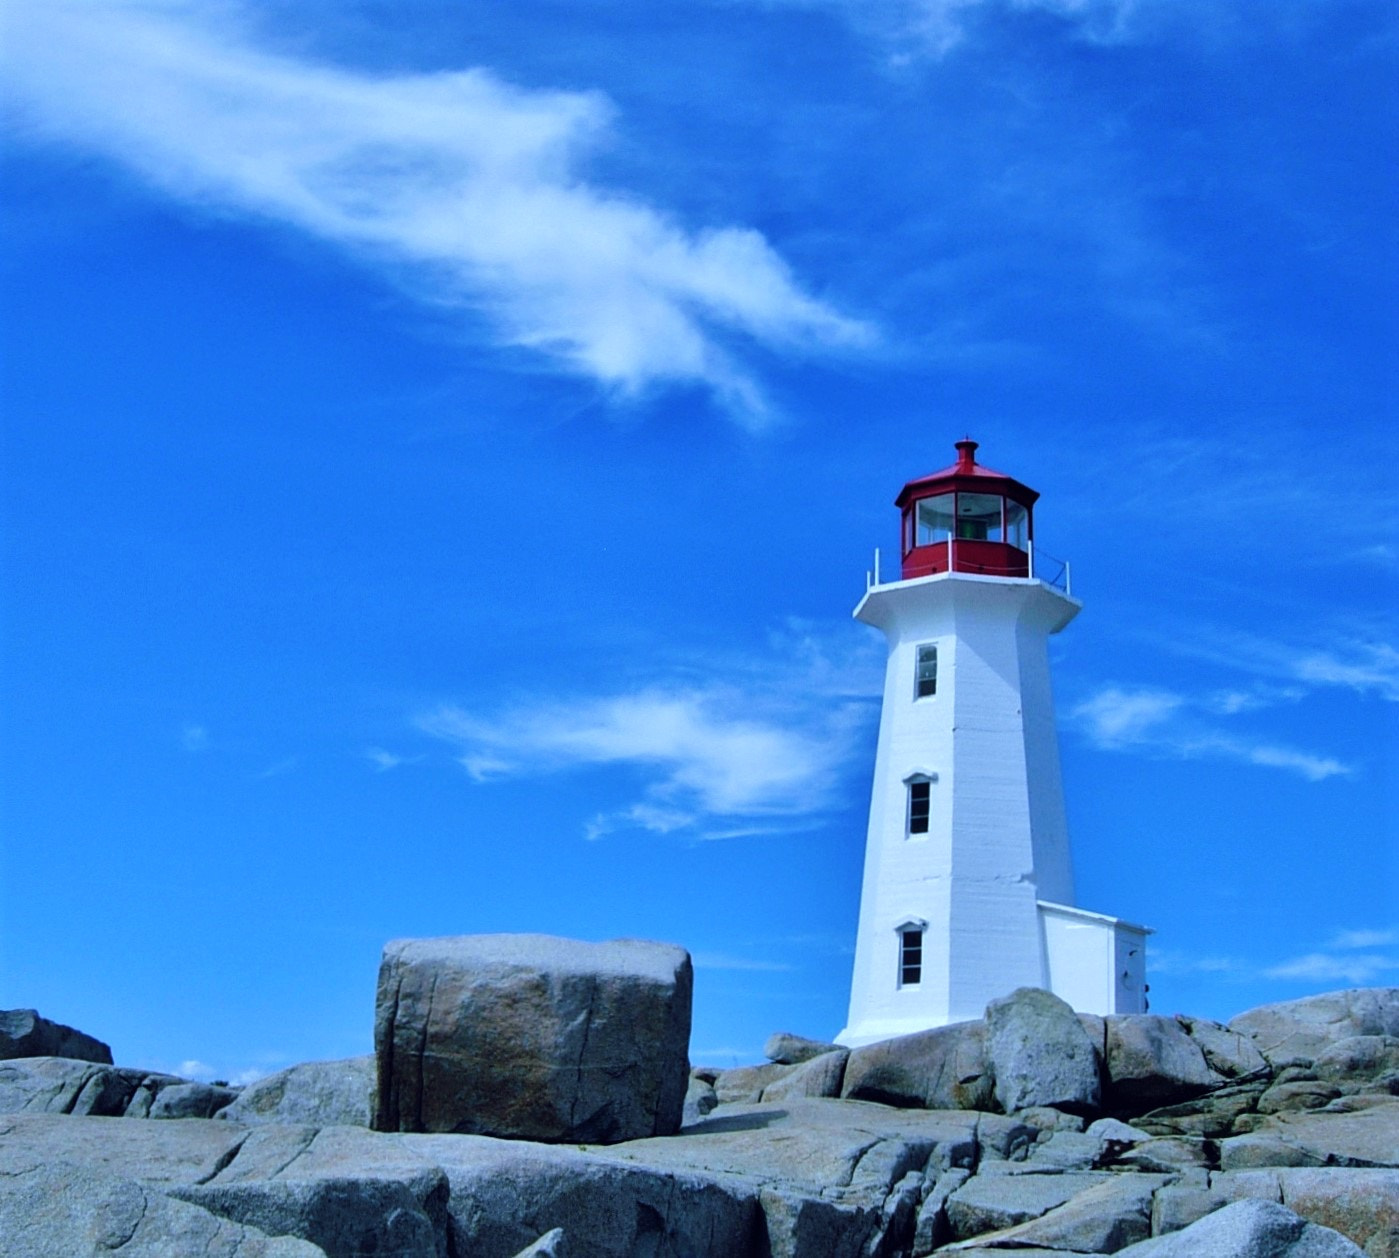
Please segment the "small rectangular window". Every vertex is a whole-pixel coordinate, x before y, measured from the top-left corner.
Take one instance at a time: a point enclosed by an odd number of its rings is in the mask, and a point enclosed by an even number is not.
[[[931,643],[917,646],[915,698],[919,699],[935,695],[937,682],[937,647]]]
[[[900,986],[918,985],[921,981],[921,972],[923,931],[919,929],[905,929],[900,932],[901,943],[900,954]]]
[[[926,779],[909,782],[909,802],[908,833],[913,834],[926,834],[929,830],[930,802],[930,791],[931,783]]]

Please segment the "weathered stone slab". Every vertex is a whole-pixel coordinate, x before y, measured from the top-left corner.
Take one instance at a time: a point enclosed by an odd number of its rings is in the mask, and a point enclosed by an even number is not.
[[[233,1157],[200,1183],[171,1187],[171,1194],[233,1220],[272,1234],[292,1234],[317,1244],[332,1258],[352,1258],[364,1254],[392,1254],[406,1258],[445,1258],[447,1251],[447,1178],[435,1163],[403,1145],[395,1136],[381,1136],[357,1127],[314,1128],[266,1125],[248,1131]]]
[[[110,1047],[97,1039],[73,1028],[42,1017],[33,1009],[0,1010],[0,1060],[37,1057],[58,1057],[110,1065],[114,1062]]]
[[[809,1059],[793,1067],[790,1073],[765,1087],[760,1099],[766,1103],[801,1097],[839,1097],[849,1050],[838,1049]]]
[[[1300,1258],[1366,1258],[1361,1250],[1338,1232],[1309,1223],[1281,1205],[1259,1200],[1242,1200],[1221,1208],[1180,1231],[1147,1240],[1118,1251],[1125,1258]]]
[[[765,1089],[785,1078],[798,1068],[793,1065],[769,1062],[757,1066],[737,1067],[719,1072],[713,1084],[719,1104],[751,1104],[761,1101]]]
[[[175,1255],[199,1254],[207,1258],[326,1258],[325,1251],[305,1241],[288,1236],[271,1237],[262,1232],[219,1217],[195,1205],[170,1198],[138,1182],[69,1163],[60,1163],[0,1176],[0,1238],[6,1258],[79,1258],[117,1252],[125,1258],[171,1258]]]
[[[1367,988],[1343,990],[1264,1006],[1245,1012],[1229,1021],[1228,1028],[1250,1037],[1274,1069],[1296,1062],[1311,1063],[1335,1042],[1351,1037],[1377,1035],[1399,1036],[1399,988]]]
[[[770,1062],[795,1065],[838,1050],[842,1047],[833,1043],[809,1039],[786,1032],[778,1032],[770,1036],[764,1048],[764,1055]]]
[[[1114,1253],[1149,1236],[1153,1193],[1169,1181],[1165,1176],[1136,1174],[1111,1176],[1076,1193],[1058,1205],[1028,1220],[976,1238],[969,1243],[990,1248],[1022,1250],[1030,1246],[1052,1250],[1097,1253]],[[1023,1177],[1015,1177],[1021,1183],[1034,1182]]]
[[[1363,1035],[1338,1040],[1320,1053],[1312,1065],[1319,1080],[1327,1081],[1344,1086],[1367,1085],[1382,1086],[1381,1081],[1399,1073],[1399,1037],[1391,1035]]]
[[[1065,1172],[1060,1174],[976,1175],[949,1196],[946,1208],[953,1235],[960,1240],[982,1237],[985,1233],[997,1232],[1038,1218],[1084,1191],[1107,1182],[1114,1177],[1106,1173]]]
[[[947,1217],[946,1204],[950,1195],[965,1184],[971,1172],[961,1168],[952,1168],[942,1172],[933,1183],[920,1205],[916,1219],[912,1258],[924,1258],[934,1250],[952,1240],[951,1224]]]
[[[1132,1120],[1134,1125],[1154,1135],[1168,1136],[1173,1135],[1219,1138],[1233,1134],[1240,1119],[1253,1113],[1268,1086],[1264,1080],[1223,1087],[1191,1100],[1154,1109]]]
[[[1223,1078],[1233,1080],[1264,1075],[1269,1071],[1268,1063],[1250,1037],[1206,1019],[1177,1015],[1175,1019],[1201,1049],[1206,1062],[1210,1069]]]
[[[624,1258],[644,1254],[744,1256],[761,1252],[765,1224],[757,1199],[758,1185],[740,1178],[710,1175],[672,1165],[653,1166],[641,1159],[625,1161],[613,1155],[626,1144],[598,1151],[472,1136],[404,1135],[392,1138],[406,1150],[443,1170],[448,1178],[451,1252],[478,1258],[511,1258],[553,1228],[561,1228],[581,1258]],[[686,1145],[690,1137],[640,1142],[647,1146]]]
[[[0,1117],[0,1177],[63,1162],[123,1178],[138,1178],[150,1187],[207,1181],[231,1160],[248,1134],[243,1129],[215,1120],[187,1120],[179,1122],[155,1123],[44,1113],[23,1113]]]
[[[1208,1067],[1202,1049],[1174,1019],[1152,1015],[1123,1015],[1106,1017],[1106,1067],[1108,1083],[1104,1104],[1117,1113],[1138,1113],[1191,1098],[1225,1081]]]
[[[991,1002],[986,1009],[987,1051],[993,1068],[995,1097],[1006,1114],[1037,1106],[1048,1106],[1080,1113],[1096,1111],[1101,1101],[1100,1056],[1072,1008],[1060,998],[1042,989],[1021,988],[1004,998]]]
[[[957,1024],[879,1042],[852,1050],[846,1065],[841,1096],[847,1099],[872,1101],[888,1105],[934,1109],[991,1109],[994,1098],[994,1082],[986,1049],[985,1023],[978,1021]]]
[[[1325,1110],[1272,1116],[1255,1134],[1274,1134],[1288,1143],[1304,1150],[1321,1164],[1360,1167],[1399,1167],[1399,1098],[1386,1098],[1359,1110],[1329,1112]]]
[[[375,1060],[372,1055],[353,1058],[300,1064],[266,1077],[244,1088],[238,1096],[219,1116],[226,1120],[248,1125],[283,1123],[319,1126],[340,1125],[369,1126],[375,1077]]]
[[[611,1142],[678,1131],[687,1084],[692,975],[688,953],[669,945],[627,940],[596,944],[538,935],[497,935],[392,941],[385,949],[380,971],[375,1026],[377,1081],[375,1127],[380,1130],[480,1133],[548,1141]]]
[[[129,1103],[125,1114],[132,1117],[144,1116],[153,1119],[210,1118],[228,1106],[237,1097],[237,1092],[229,1087],[198,1082],[180,1082],[164,1087],[153,1093],[150,1105],[144,1115],[131,1114]]]
[[[1309,1221],[1338,1231],[1363,1249],[1370,1258],[1399,1258],[1399,1170],[1320,1168],[1316,1169],[1286,1169],[1278,1172],[1283,1205]]]

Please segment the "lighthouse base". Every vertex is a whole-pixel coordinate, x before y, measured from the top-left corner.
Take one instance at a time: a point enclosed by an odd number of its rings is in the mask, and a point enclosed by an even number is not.
[[[1037,901],[1042,978],[1038,985],[1060,997],[1078,1012],[1100,1015],[1147,1013],[1146,938],[1151,930],[1122,920],[1069,906]],[[924,1009],[904,1015],[886,1006],[877,1016],[858,1019],[835,1036],[835,1043],[851,1048],[943,1026],[961,1020],[949,1014],[940,1015]],[[987,990],[984,1004],[1010,993]],[[917,988],[902,989],[914,996]]]

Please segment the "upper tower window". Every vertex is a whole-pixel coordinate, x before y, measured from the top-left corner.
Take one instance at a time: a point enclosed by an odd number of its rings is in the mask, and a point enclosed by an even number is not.
[[[935,695],[937,687],[937,644],[922,644],[917,647],[915,690],[915,700]]]

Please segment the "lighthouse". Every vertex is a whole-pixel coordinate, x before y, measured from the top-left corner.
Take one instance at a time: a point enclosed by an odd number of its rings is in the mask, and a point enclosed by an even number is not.
[[[1036,558],[1034,543],[1035,490],[976,460],[978,442],[956,442],[957,462],[905,485],[894,502],[901,512],[900,579],[881,583],[877,567],[853,615],[886,634],[888,653],[873,781],[848,1021],[837,1040],[848,1047],[983,1016],[987,1002],[1023,986],[1049,989],[1080,1011],[1100,1014],[1145,1012],[1145,928],[1076,907],[1049,671],[1048,638],[1070,624],[1082,606],[1070,593],[1067,566]]]

